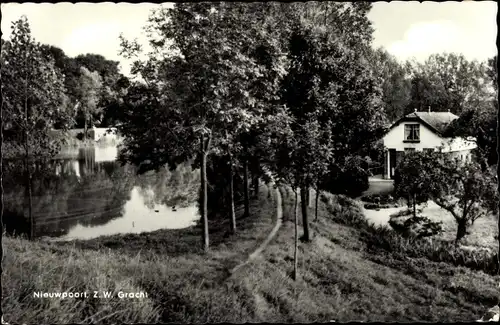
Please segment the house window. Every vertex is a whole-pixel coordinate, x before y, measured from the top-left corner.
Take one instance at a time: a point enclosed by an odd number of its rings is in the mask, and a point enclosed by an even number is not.
[[[405,141],[408,141],[415,142],[420,140],[420,125],[418,124],[406,124],[405,127]]]
[[[417,150],[414,148],[404,148],[404,151],[405,153],[410,152],[414,152]]]
[[[424,148],[423,151],[426,153],[433,152],[436,150],[433,148]]]

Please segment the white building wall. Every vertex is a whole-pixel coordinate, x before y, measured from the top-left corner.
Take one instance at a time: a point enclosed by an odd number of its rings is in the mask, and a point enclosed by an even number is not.
[[[396,151],[404,151],[405,148],[414,148],[417,152],[427,148],[437,148],[442,147],[442,152],[451,152],[468,150],[469,151],[477,147],[473,141],[469,141],[462,138],[443,138],[423,124],[417,122],[402,122],[387,133],[383,138],[384,146],[389,149],[396,149]],[[404,142],[405,136],[405,124],[415,124],[418,123],[420,126],[420,142]]]
[[[107,139],[105,140],[112,140],[112,139],[116,140],[117,137],[116,132],[116,128],[98,128],[94,127],[93,129],[94,135],[93,139],[96,141],[97,141],[104,137]],[[113,132],[108,132],[108,130],[110,130]]]

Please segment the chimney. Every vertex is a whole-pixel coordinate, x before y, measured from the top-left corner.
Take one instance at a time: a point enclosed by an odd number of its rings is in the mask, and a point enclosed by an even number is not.
[[[417,111],[416,107],[414,110],[415,114]]]
[[[429,105],[428,107],[428,113],[432,112],[431,111],[431,107]]]

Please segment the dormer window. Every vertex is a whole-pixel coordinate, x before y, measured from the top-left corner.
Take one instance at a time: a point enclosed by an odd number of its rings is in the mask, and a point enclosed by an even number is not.
[[[405,124],[405,139],[403,140],[410,142],[419,142],[420,140],[420,125],[418,124]]]

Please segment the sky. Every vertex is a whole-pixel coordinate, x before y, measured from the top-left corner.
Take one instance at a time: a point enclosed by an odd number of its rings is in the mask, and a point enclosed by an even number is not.
[[[424,61],[430,54],[446,52],[462,53],[467,59],[485,60],[497,54],[496,42],[497,30],[496,22],[497,6],[495,1],[434,2],[428,1],[421,3],[417,1],[395,1],[393,2],[376,2],[368,16],[375,29],[373,46],[384,48],[401,60],[414,58],[418,61]],[[30,24],[33,36],[39,42],[56,46],[64,50],[67,55],[72,57],[79,54],[92,53],[100,54],[108,59],[120,61],[123,74],[128,74],[130,62],[119,56],[119,38],[120,32],[128,39],[146,40],[143,29],[151,9],[158,7],[158,4],[146,3],[135,4],[106,2],[97,4],[89,3],[52,3],[36,4],[30,3],[9,3],[1,5],[2,15],[1,29],[4,34],[3,38],[9,37],[11,22],[18,19],[21,15],[26,15]],[[168,2],[163,6],[172,6]]]

